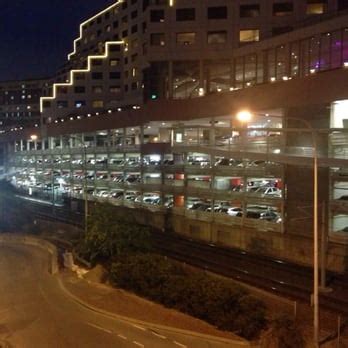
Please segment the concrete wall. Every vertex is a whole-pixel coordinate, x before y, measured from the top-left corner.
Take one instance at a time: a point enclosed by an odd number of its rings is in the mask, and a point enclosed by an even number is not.
[[[52,244],[44,240],[32,236],[12,234],[0,234],[0,244],[21,244],[33,246],[40,248],[46,251],[50,254],[50,260],[49,271],[51,274],[55,274],[59,271],[58,264],[58,253],[56,247]]]
[[[271,256],[276,258],[288,260],[299,264],[312,265],[313,245],[313,241],[309,232],[304,235],[266,231],[259,231],[236,225],[226,225],[191,219],[184,216],[172,214],[171,216],[160,212],[155,213],[140,209],[131,209],[124,207],[116,207],[114,208],[133,219],[138,223],[148,225],[162,231],[171,231],[184,236],[209,243],[213,243],[244,250],[258,254]],[[338,243],[334,242],[330,242],[328,248],[328,255],[327,268],[333,271],[343,272],[348,270],[348,245]],[[64,233],[76,233],[76,227],[66,224],[44,221],[40,223],[41,230],[47,228],[49,231],[58,230]]]

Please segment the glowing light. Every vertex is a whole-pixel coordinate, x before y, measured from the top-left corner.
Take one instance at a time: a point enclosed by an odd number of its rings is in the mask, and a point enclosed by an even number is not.
[[[346,69],[348,66],[348,62],[347,61],[343,63],[343,65]]]
[[[283,81],[285,81],[289,80],[289,77],[288,76],[284,76],[282,77]]]
[[[38,138],[39,137],[35,134],[32,134],[30,137],[30,138],[32,141],[36,141]]]
[[[90,22],[99,16],[107,12],[123,2],[123,0],[121,0],[103,10],[85,21],[80,24],[80,28],[79,29],[80,33],[78,38],[74,40],[74,48],[72,53],[68,54],[68,59],[69,61],[71,57],[76,54],[77,50],[77,42],[82,39],[83,35],[83,27]]]
[[[276,78],[275,77],[271,77],[270,80],[271,82],[275,82],[276,80]]]
[[[236,116],[236,119],[243,123],[246,123],[251,121],[252,117],[252,113],[250,111],[246,110],[242,110],[238,112]]]
[[[57,93],[57,88],[60,87],[66,87],[73,86],[74,82],[74,75],[78,73],[87,73],[91,71],[92,61],[93,60],[99,59],[101,60],[106,59],[109,55],[109,47],[112,45],[119,45],[123,44],[123,41],[109,41],[105,43],[105,52],[103,55],[95,56],[88,56],[87,61],[87,68],[85,69],[75,69],[70,71],[70,78],[68,83],[57,83],[53,84],[53,95],[49,97],[41,97],[40,100],[40,111],[42,114],[43,110],[43,105],[44,101],[48,100],[52,100],[56,99]]]
[[[316,69],[312,68],[311,70],[310,68],[310,73],[313,74],[316,72]]]

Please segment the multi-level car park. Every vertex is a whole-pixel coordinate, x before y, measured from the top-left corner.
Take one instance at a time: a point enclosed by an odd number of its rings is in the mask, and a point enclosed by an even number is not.
[[[247,131],[231,128],[225,118],[216,121],[217,127],[211,127],[210,120],[198,120],[185,127],[166,122],[153,122],[143,127],[116,129],[85,134],[78,134],[46,139],[42,142],[32,140],[17,142],[15,156],[12,163],[13,169],[13,181],[16,186],[33,195],[50,194],[54,191],[56,200],[66,197],[82,197],[85,189],[90,199],[108,201],[113,204],[147,208],[153,210],[164,210],[169,209],[176,214],[182,214],[205,220],[217,219],[223,223],[231,224],[250,225],[263,223],[269,229],[281,231],[282,226],[283,204],[283,166],[263,159],[247,159],[237,153],[232,157],[227,154],[244,142],[262,151],[276,151],[281,145],[282,139],[280,129],[260,131],[256,128]],[[227,155],[213,153],[210,149],[218,149]]]

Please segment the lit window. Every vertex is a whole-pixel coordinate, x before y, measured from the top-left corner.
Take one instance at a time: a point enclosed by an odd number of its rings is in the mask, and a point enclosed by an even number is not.
[[[250,29],[246,30],[240,30],[239,41],[242,43],[254,42],[259,41],[259,30],[257,29]]]
[[[307,15],[312,15],[323,14],[325,11],[326,1],[314,0],[307,0],[307,7],[306,11]]]
[[[119,86],[110,86],[110,87],[109,89],[110,93],[117,94],[121,92],[121,87]]]
[[[195,41],[196,33],[192,32],[188,33],[177,33],[176,40],[177,44],[182,45],[191,45],[195,43]]]
[[[84,101],[75,101],[75,106],[76,108],[80,108],[86,105],[86,102]]]
[[[119,64],[120,60],[118,59],[110,59],[109,64],[111,66],[117,66]]]
[[[95,108],[103,108],[104,106],[104,102],[101,100],[96,100],[92,102],[92,107]]]
[[[98,94],[102,93],[103,91],[103,87],[101,86],[93,86],[92,88],[92,92]]]

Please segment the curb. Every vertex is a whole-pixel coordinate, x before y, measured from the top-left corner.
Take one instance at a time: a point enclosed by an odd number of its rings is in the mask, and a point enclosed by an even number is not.
[[[204,339],[204,338],[220,343],[239,345],[241,347],[252,347],[251,343],[245,340],[241,339],[241,341],[203,334],[187,330],[181,329],[176,328],[163,325],[151,323],[128,317],[109,312],[94,306],[86,302],[70,292],[65,286],[60,276],[57,276],[57,280],[60,287],[73,301],[86,308],[92,311],[105,316],[111,318],[123,321],[132,324],[144,325],[148,329],[158,329],[188,336],[200,338]]]

